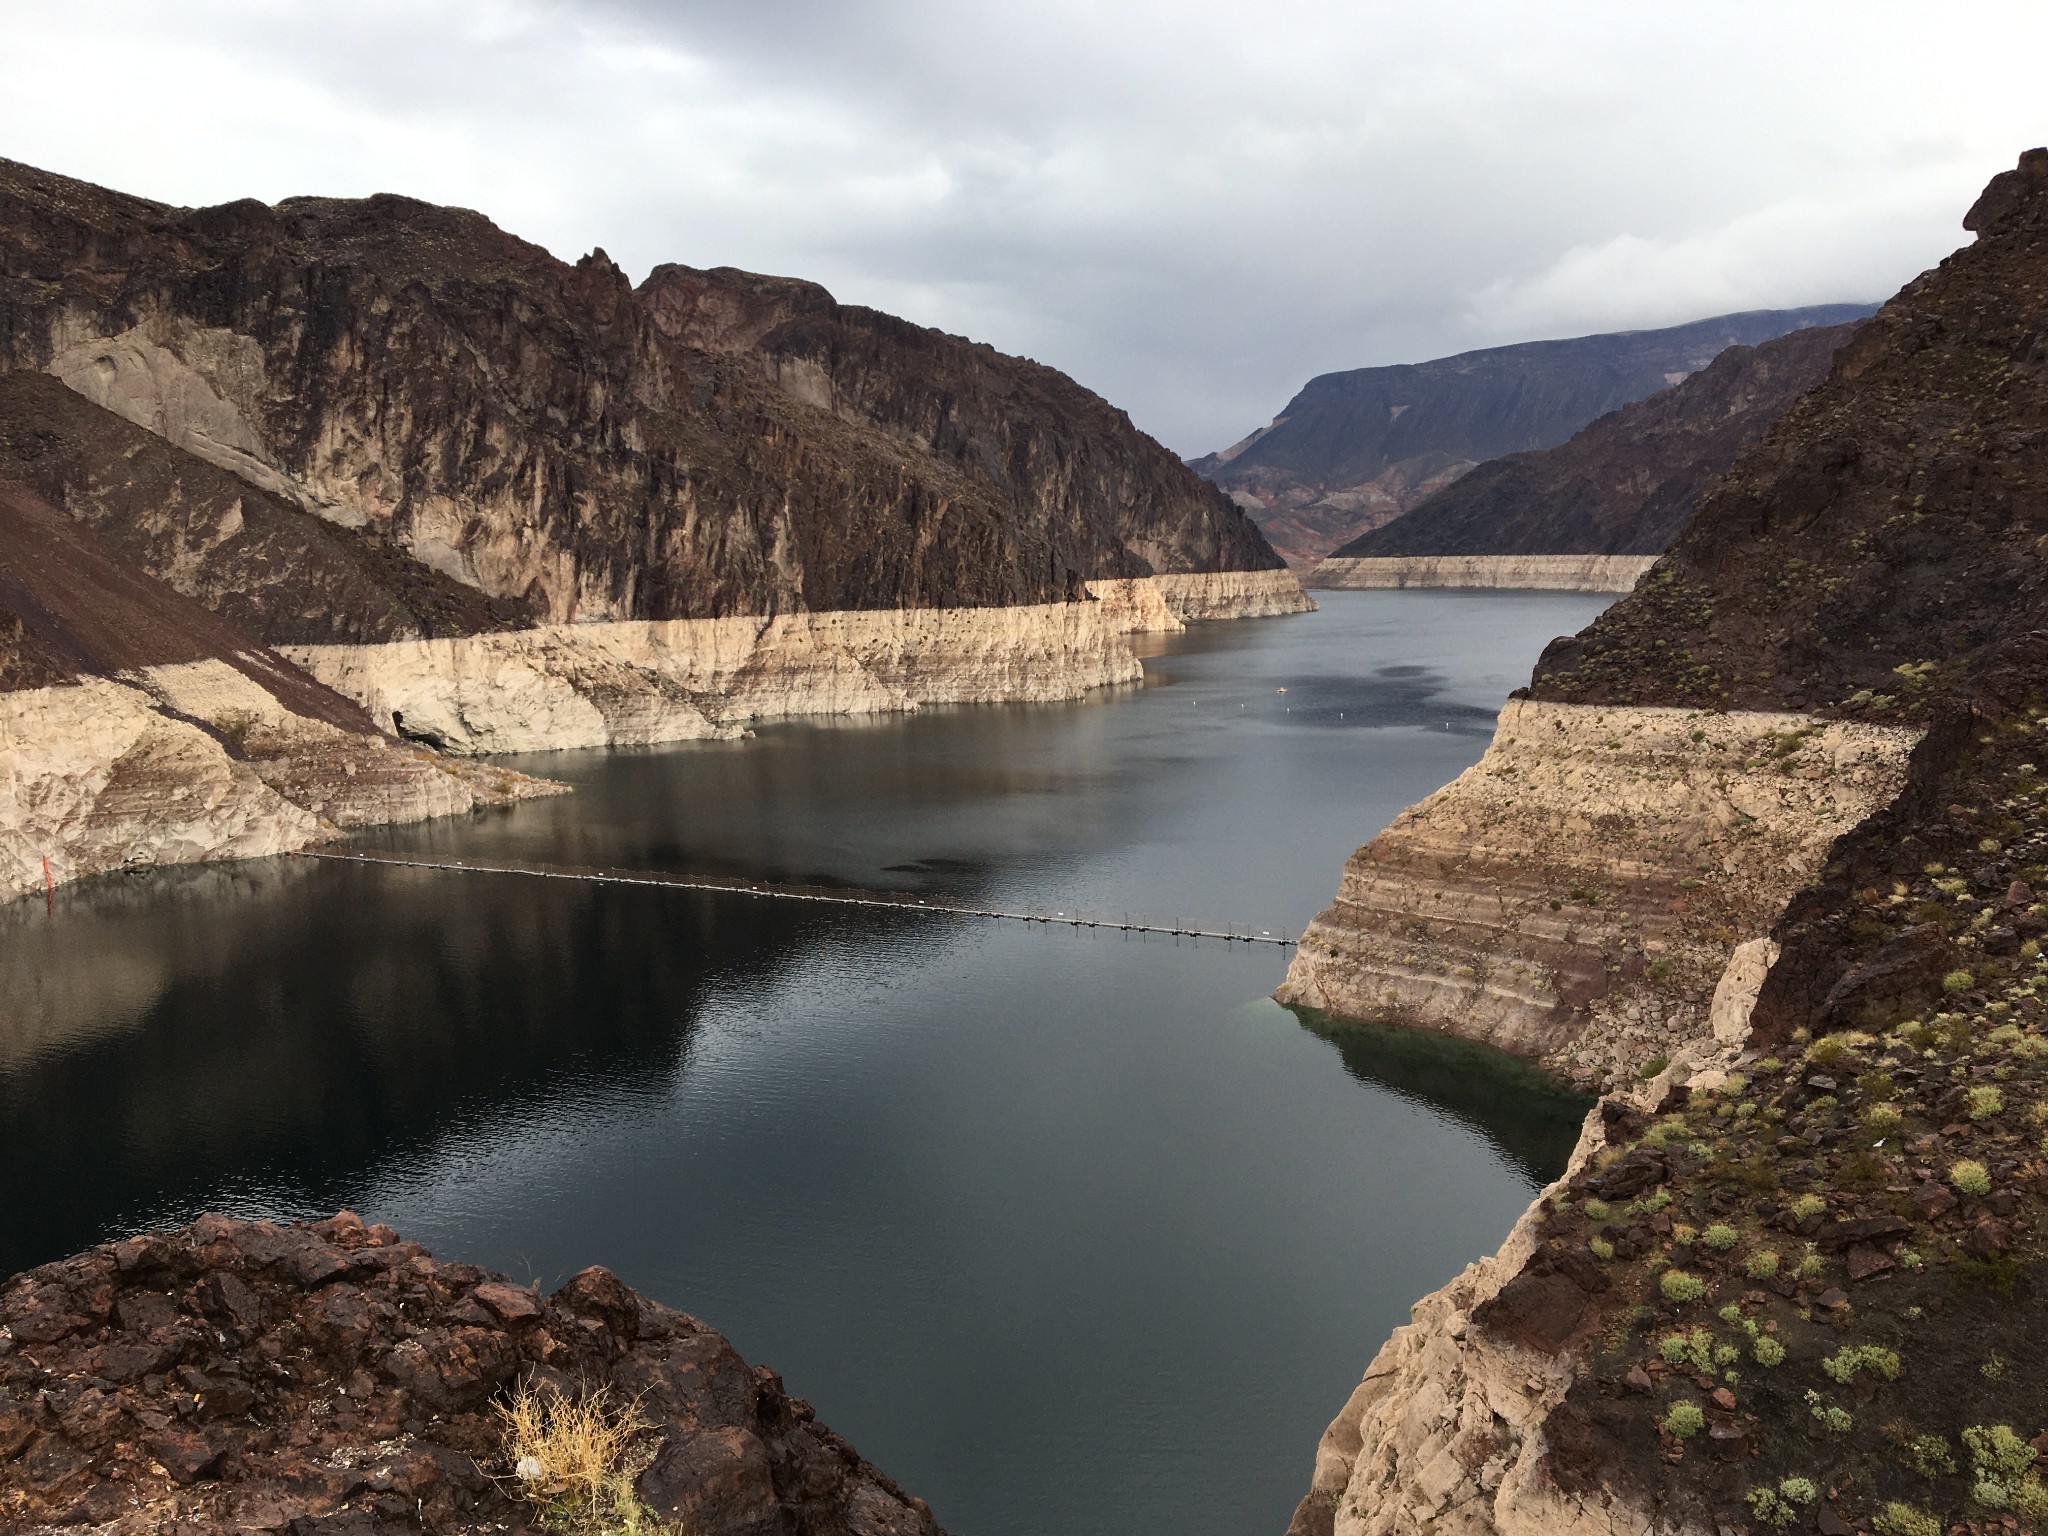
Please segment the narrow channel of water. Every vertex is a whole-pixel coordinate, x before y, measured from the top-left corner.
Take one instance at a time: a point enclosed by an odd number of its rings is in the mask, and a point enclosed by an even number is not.
[[[1268,1000],[1286,952],[687,892],[281,860],[97,882],[0,913],[0,1273],[206,1208],[299,1215],[347,1204],[452,1256],[552,1282],[593,1261],[721,1328],[957,1530],[975,1536],[1238,1536],[1283,1530],[1323,1425],[1415,1298],[1497,1243],[1536,1185],[1560,1167],[1584,1105],[1495,1054],[1393,1031],[1348,1030],[1323,1039]],[[361,839],[367,846],[448,856],[645,867],[1297,932],[1327,899],[1349,850],[1478,756],[1499,703],[1551,636],[1579,629],[1608,599],[1577,594],[1327,593],[1316,616],[1201,627],[1153,648],[1144,690],[1062,706],[975,708],[858,725],[773,727],[748,742],[520,760],[577,786],[575,796]]]

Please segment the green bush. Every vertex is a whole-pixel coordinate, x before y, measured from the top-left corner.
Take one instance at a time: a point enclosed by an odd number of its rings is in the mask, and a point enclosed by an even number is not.
[[[1776,1367],[1782,1364],[1786,1357],[1786,1349],[1773,1335],[1759,1335],[1753,1342],[1752,1352],[1757,1363],[1766,1367]]]
[[[1949,1170],[1949,1181],[1962,1193],[1980,1197],[1989,1193],[1991,1186],[1989,1172],[1982,1162],[1972,1159],[1962,1159],[1954,1163]]]
[[[1956,1470],[1956,1464],[1948,1444],[1943,1437],[1933,1434],[1923,1434],[1913,1438],[1902,1447],[1902,1455],[1907,1464],[1923,1477],[1931,1480],[1939,1476],[1952,1475]]]
[[[1861,1116],[1862,1123],[1867,1130],[1884,1135],[1896,1130],[1903,1122],[1903,1114],[1896,1105],[1889,1103],[1872,1103],[1864,1109]]]
[[[1980,1121],[2001,1112],[2005,1106],[2003,1095],[1999,1088],[1989,1085],[1981,1085],[1968,1090],[1965,1100],[1965,1113],[1971,1121]]]
[[[1604,1222],[1611,1218],[1611,1210],[1607,1203],[1597,1198],[1588,1198],[1584,1203],[1583,1210],[1588,1220],[1594,1222]]]
[[[1966,992],[1974,986],[1975,979],[1972,973],[1966,970],[1958,969],[1945,975],[1942,982],[1943,991],[1952,994]]]
[[[1597,1258],[1603,1261],[1611,1260],[1614,1256],[1615,1250],[1612,1243],[1603,1237],[1595,1236],[1588,1241],[1588,1249]]]
[[[1780,1257],[1776,1251],[1769,1249],[1756,1249],[1749,1254],[1745,1262],[1745,1272],[1751,1279],[1766,1280],[1776,1276],[1780,1265]]]
[[[1665,1416],[1662,1426],[1666,1432],[1679,1439],[1687,1439],[1698,1433],[1705,1425],[1705,1414],[1697,1403],[1687,1400],[1674,1403]]]
[[[1818,1194],[1807,1193],[1799,1196],[1791,1204],[1790,1213],[1795,1221],[1802,1221],[1826,1214],[1827,1206],[1825,1199]]]
[[[1659,1288],[1662,1295],[1669,1302],[1680,1304],[1696,1302],[1705,1296],[1707,1289],[1706,1283],[1698,1277],[1682,1270],[1673,1269],[1665,1271],[1659,1278]]]
[[[1909,1505],[1893,1500],[1872,1521],[1872,1529],[1876,1536],[1943,1536],[1943,1527],[1940,1520]]]
[[[1848,1433],[1853,1426],[1853,1417],[1845,1410],[1828,1402],[1818,1391],[1809,1390],[1804,1398],[1814,1419],[1819,1422],[1828,1433],[1839,1436]]]
[[[1719,1252],[1724,1252],[1734,1247],[1739,1239],[1739,1235],[1733,1226],[1723,1223],[1716,1223],[1708,1226],[1700,1235],[1700,1241],[1709,1249]]]
[[[1877,1345],[1866,1344],[1846,1347],[1822,1361],[1822,1369],[1830,1378],[1845,1385],[1851,1383],[1859,1374],[1868,1372],[1888,1382],[1897,1380],[1902,1370],[1901,1361],[1895,1352]]]

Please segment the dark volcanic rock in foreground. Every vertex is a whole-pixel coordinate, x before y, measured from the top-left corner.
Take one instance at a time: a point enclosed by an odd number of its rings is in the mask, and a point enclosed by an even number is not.
[[[1706,367],[1674,386],[1601,417],[1555,448],[1513,454],[1482,464],[1411,510],[1336,550],[1333,558],[1381,558],[1402,556],[1571,554],[1650,555],[1664,551],[1684,528],[1702,487],[1766,432],[1794,401],[1824,378],[1836,350],[1851,337],[1853,325],[1801,328],[1754,346],[1732,345]]]
[[[345,1213],[319,1223],[283,1227],[208,1215],[182,1231],[127,1239],[14,1277],[0,1287],[0,1528],[15,1532],[88,1526],[105,1533],[290,1531],[296,1536],[539,1530],[501,1449],[493,1403],[518,1382],[551,1383],[574,1395],[601,1386],[650,1421],[637,1488],[647,1505],[695,1536],[940,1536],[929,1509],[859,1457],[767,1368],[749,1367],[720,1335],[694,1319],[645,1299],[602,1268],[585,1269],[548,1298],[470,1265],[435,1262],[418,1246]]]

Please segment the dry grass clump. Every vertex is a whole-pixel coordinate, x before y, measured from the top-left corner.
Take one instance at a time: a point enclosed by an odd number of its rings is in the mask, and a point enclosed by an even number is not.
[[[521,1384],[507,1401],[496,1404],[505,1455],[511,1464],[518,1493],[537,1506],[546,1525],[579,1536],[651,1536],[673,1530],[637,1497],[634,1479],[647,1458],[634,1443],[654,1427],[639,1412],[638,1400],[616,1404],[603,1386],[572,1399],[551,1384]]]

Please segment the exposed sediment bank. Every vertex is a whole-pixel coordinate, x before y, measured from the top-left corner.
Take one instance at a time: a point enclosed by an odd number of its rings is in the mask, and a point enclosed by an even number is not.
[[[1336,899],[1308,928],[1278,998],[1340,1015],[1390,1019],[1458,1034],[1507,1049],[1595,1086],[1702,1035],[1714,990],[1738,939],[1767,932],[1793,894],[1818,872],[1833,841],[1898,793],[1918,731],[1780,713],[1608,707],[1513,700],[1502,711],[1493,742],[1479,764],[1403,815],[1347,863]]]
[[[1138,681],[1143,674],[1127,634],[1179,631],[1185,619],[1298,612],[1310,605],[1289,573],[1280,570],[1096,582],[1097,601],[998,608],[886,610],[574,625],[384,644],[281,646],[280,654],[362,708],[394,740],[297,713],[259,683],[262,658],[156,666],[0,694],[0,896],[16,896],[43,883],[45,857],[54,883],[124,868],[284,853],[353,827],[454,814],[560,787],[459,759],[488,753],[731,738],[758,720],[910,711],[929,704],[1055,701]]]
[[[883,714],[938,704],[1057,701],[1140,680],[1142,670],[1125,634],[1178,631],[1186,620],[1303,612],[1312,606],[1288,571],[1203,573],[1091,583],[1092,602],[990,608],[870,610],[697,620],[625,621],[382,644],[284,647],[285,654],[323,683],[361,705],[385,729],[464,755],[731,737],[755,722],[802,717]]]
[[[1473,588],[1607,592],[1628,592],[1659,557],[1652,555],[1436,555],[1365,558],[1325,558],[1302,578],[1304,586],[1312,588],[1360,590],[1419,588]]]
[[[87,677],[60,686],[0,692],[0,898],[24,894],[48,881],[54,884],[119,869],[281,853],[361,825],[419,820],[560,790],[560,786],[496,767],[444,761],[430,752],[308,717],[289,709],[245,672],[221,660],[141,668],[115,679]]]

